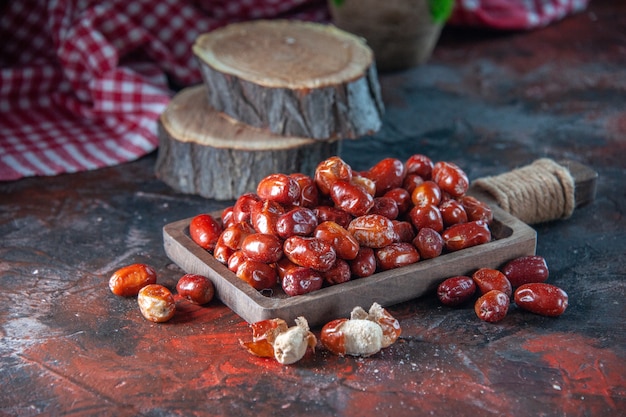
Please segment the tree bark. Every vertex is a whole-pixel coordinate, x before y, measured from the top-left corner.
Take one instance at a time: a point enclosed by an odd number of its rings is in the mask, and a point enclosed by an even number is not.
[[[175,96],[159,119],[159,148],[155,171],[157,177],[179,192],[198,195],[219,200],[233,200],[246,192],[255,192],[258,182],[268,174],[301,172],[313,176],[315,168],[319,162],[339,153],[339,141],[317,141],[312,139],[280,136],[227,119],[207,104],[205,86],[186,88]]]
[[[207,95],[210,106],[246,124],[267,129],[276,134],[290,136],[314,138],[320,140],[355,138],[374,133],[381,128],[384,109],[373,54],[363,39],[329,25],[281,20],[260,20],[229,25],[200,36],[192,48],[199,62],[207,89]]]

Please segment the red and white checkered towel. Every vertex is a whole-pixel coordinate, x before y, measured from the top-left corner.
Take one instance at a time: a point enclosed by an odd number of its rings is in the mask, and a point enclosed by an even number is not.
[[[448,22],[449,24],[503,30],[526,30],[539,28],[562,19],[571,14],[585,10],[590,0],[456,0],[455,8]]]
[[[135,159],[157,148],[156,120],[171,98],[171,83],[181,86],[202,82],[200,73],[191,51],[191,46],[198,35],[234,21],[278,17],[308,20],[328,20],[325,0],[132,0],[111,0],[104,2],[93,0],[33,0],[2,2],[0,11],[0,180],[12,180],[28,176],[68,173],[110,166]]]
[[[198,35],[235,21],[265,18],[292,18],[316,21],[328,21],[327,0],[107,0],[28,0],[0,2],[0,182],[30,176],[69,173],[115,165],[136,159],[154,150],[157,146],[156,121],[173,94],[171,84],[180,87],[201,82],[201,77],[190,47]],[[505,29],[528,29],[546,24],[585,7],[589,0],[457,0],[451,23]]]

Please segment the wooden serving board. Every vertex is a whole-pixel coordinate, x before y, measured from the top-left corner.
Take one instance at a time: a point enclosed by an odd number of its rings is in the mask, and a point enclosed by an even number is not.
[[[236,313],[249,323],[272,318],[281,318],[292,324],[297,316],[304,316],[311,326],[320,326],[333,319],[348,317],[354,306],[361,306],[366,309],[375,301],[385,307],[415,298],[435,289],[440,282],[451,276],[470,274],[479,268],[498,268],[508,261],[517,257],[536,254],[536,231],[494,204],[491,204],[494,216],[491,228],[493,240],[489,243],[442,255],[434,259],[424,260],[408,266],[378,273],[371,276],[324,288],[302,296],[288,297],[278,285],[271,294],[257,291],[240,279],[224,265],[215,260],[212,255],[192,241],[189,235],[190,218],[168,224],[163,228],[164,247],[168,257],[188,273],[200,274],[209,277],[215,285],[217,297]]]

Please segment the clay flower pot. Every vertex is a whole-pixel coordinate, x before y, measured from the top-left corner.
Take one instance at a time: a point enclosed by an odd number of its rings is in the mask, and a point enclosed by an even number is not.
[[[376,64],[379,71],[389,71],[406,69],[424,63],[429,59],[438,40],[443,26],[452,9],[453,0],[329,0],[329,6],[333,23],[338,27],[344,30],[364,37],[374,52],[376,60]]]

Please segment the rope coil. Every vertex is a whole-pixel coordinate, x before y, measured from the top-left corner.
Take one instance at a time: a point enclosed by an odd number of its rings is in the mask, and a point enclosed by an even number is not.
[[[474,181],[474,185],[491,194],[503,209],[528,224],[535,224],[552,220],[567,218],[573,213],[575,206],[575,183],[568,169],[547,158],[542,158],[529,165],[501,175],[481,178]]]

